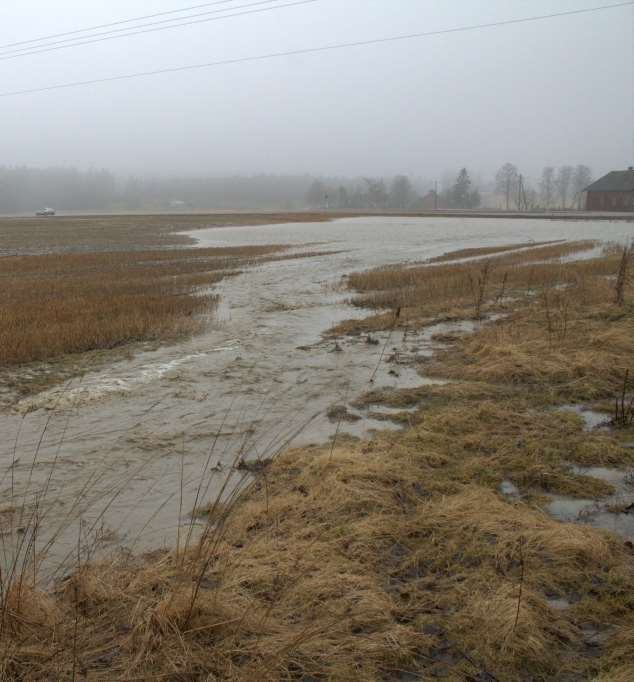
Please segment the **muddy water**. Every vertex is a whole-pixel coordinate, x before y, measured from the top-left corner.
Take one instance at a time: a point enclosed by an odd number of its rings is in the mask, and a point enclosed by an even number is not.
[[[367,314],[346,304],[346,295],[334,289],[344,274],[369,267],[436,256],[454,249],[547,239],[619,239],[629,236],[632,228],[624,223],[558,222],[522,220],[369,218],[340,220],[329,224],[300,224],[205,230],[192,233],[201,246],[286,243],[303,250],[333,250],[333,254],[265,264],[226,280],[214,289],[222,298],[217,315],[205,333],[183,343],[136,355],[19,404],[13,411],[0,414],[0,486],[3,502],[0,511],[0,548],[8,557],[26,534],[21,530],[37,517],[36,548],[55,538],[47,565],[63,565],[66,555],[73,556],[80,535],[82,547],[95,549],[122,546],[139,549],[174,545],[181,526],[196,502],[214,498],[229,475],[231,485],[245,475],[231,468],[238,457],[248,460],[270,456],[285,445],[327,441],[337,431],[366,437],[373,428],[389,428],[391,422],[361,414],[355,422],[335,423],[325,415],[331,406],[348,404],[367,389],[385,346],[387,356],[397,350],[415,361],[433,352],[431,329],[410,337],[378,335],[379,345],[370,345],[363,339],[324,340],[321,334],[338,321]],[[424,381],[413,366],[382,363],[372,386],[411,387]]]

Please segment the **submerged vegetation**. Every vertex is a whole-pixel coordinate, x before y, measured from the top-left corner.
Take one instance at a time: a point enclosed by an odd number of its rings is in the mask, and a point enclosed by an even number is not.
[[[382,269],[348,278],[360,304],[380,311],[362,329],[414,328],[438,317],[489,317],[471,334],[442,335],[442,346],[425,367],[425,374],[451,379],[450,383],[398,390],[377,389],[358,399],[358,405],[385,404],[409,409],[405,431],[380,433],[371,442],[342,438],[326,446],[287,451],[263,467],[252,467],[250,483],[218,501],[200,499],[195,512],[206,519],[200,539],[143,557],[121,556],[97,563],[84,562],[80,539],[75,570],[51,594],[36,590],[28,550],[37,527],[23,530],[24,563],[1,579],[0,673],[7,680],[89,679],[98,680],[407,680],[435,678],[450,681],[506,682],[560,679],[624,682],[634,679],[634,554],[630,540],[588,525],[558,522],[544,511],[552,494],[600,499],[614,491],[611,485],[572,466],[634,467],[634,451],[622,445],[633,438],[632,426],[588,430],[579,415],[560,409],[566,402],[627,411],[633,389],[627,379],[634,355],[634,287],[627,267],[622,278],[622,302],[615,299],[618,272],[622,272],[623,249],[608,247],[598,257],[577,261],[559,259],[595,247],[595,243],[545,245],[474,262]],[[504,494],[504,482],[512,484],[514,495]]]
[[[401,320],[419,324],[426,320],[474,317],[474,303],[481,297],[488,310],[503,309],[507,298],[517,295],[530,295],[537,291],[549,290],[563,285],[576,284],[575,291],[583,291],[584,279],[603,275],[607,277],[615,275],[620,254],[610,253],[601,258],[565,262],[560,259],[597,248],[597,243],[591,241],[550,244],[509,252],[507,247],[501,247],[501,255],[474,261],[463,261],[464,250],[443,256],[444,261],[454,257],[460,262],[446,262],[436,265],[391,266],[353,274],[346,280],[349,289],[358,293],[351,301],[361,307],[390,311],[400,309]],[[350,323],[357,331],[364,326],[373,329],[389,326],[390,313],[378,313],[376,318],[370,317],[359,325],[358,321],[346,323],[333,331],[347,332]],[[479,293],[477,283],[486,274],[485,290]],[[610,286],[606,280],[604,287]]]
[[[268,261],[322,255],[314,252],[288,254],[284,245],[190,248],[196,241],[186,232],[206,228],[331,219],[323,214],[222,214],[210,215],[117,215],[40,218],[1,218],[0,279],[3,295],[0,301],[0,389],[8,388],[9,402],[18,394],[30,393],[83,373],[88,366],[141,342],[170,342],[202,329],[212,315],[218,300],[211,286],[249,266]],[[26,364],[31,364],[27,373],[19,373]]]
[[[336,214],[314,212],[290,213],[233,213],[195,214],[101,215],[59,216],[45,219],[32,217],[16,218],[0,218],[0,230],[2,234],[0,257],[9,255],[44,254],[53,252],[75,253],[80,252],[142,250],[194,245],[195,241],[187,232],[200,229],[302,222],[317,222],[331,220]]]
[[[55,254],[3,258],[0,279],[3,295],[0,305],[0,366],[52,359],[66,354],[111,348],[132,342],[171,338],[194,331],[200,324],[200,315],[211,309],[217,298],[213,295],[198,292],[252,261],[279,251],[280,246],[232,248]]]

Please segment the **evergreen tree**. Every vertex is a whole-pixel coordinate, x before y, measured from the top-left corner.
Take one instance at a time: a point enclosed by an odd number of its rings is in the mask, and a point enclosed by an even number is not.
[[[454,185],[449,193],[448,199],[449,206],[453,208],[465,209],[476,208],[480,203],[481,198],[478,189],[471,189],[472,183],[466,168],[462,168],[458,176]]]

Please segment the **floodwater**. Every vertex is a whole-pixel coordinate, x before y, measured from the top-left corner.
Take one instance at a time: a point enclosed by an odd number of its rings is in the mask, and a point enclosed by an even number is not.
[[[368,314],[347,304],[348,294],[338,287],[344,275],[371,267],[424,259],[462,248],[554,239],[593,239],[620,240],[631,236],[633,226],[620,222],[561,221],[454,218],[375,218],[342,219],[331,223],[298,224],[202,230],[191,233],[200,246],[256,244],[290,244],[302,251],[333,251],[329,255],[261,264],[214,287],[222,300],[214,320],[204,333],[177,345],[139,353],[32,398],[0,414],[0,486],[3,502],[0,511],[0,550],[7,552],[25,535],[21,530],[34,518],[38,523],[37,550],[54,537],[50,558],[62,568],[65,557],[75,557],[77,543],[95,550],[123,546],[138,550],[173,545],[192,508],[216,496],[229,475],[230,487],[244,475],[231,468],[236,459],[268,458],[284,446],[326,441],[338,432],[367,437],[373,429],[391,428],[384,415],[358,414],[362,419],[335,423],[325,413],[334,405],[349,405],[362,393],[376,386],[410,387],[424,382],[414,364],[434,351],[431,329],[412,336],[377,334],[378,345],[367,344],[364,338],[326,339],[321,335],[339,321]],[[410,364],[378,362],[385,349],[385,358],[397,351],[411,360]]]
[[[633,471],[600,467],[585,467],[571,466],[572,473],[584,475],[599,479],[611,484],[614,488],[613,494],[599,500],[575,498],[557,495],[552,495],[552,500],[547,509],[554,517],[564,521],[573,521],[586,523],[595,527],[612,531],[630,542],[634,541],[634,491],[633,483],[634,479]]]

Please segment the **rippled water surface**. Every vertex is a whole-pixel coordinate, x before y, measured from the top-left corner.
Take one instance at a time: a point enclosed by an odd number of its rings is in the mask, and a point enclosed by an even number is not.
[[[208,497],[216,495],[237,456],[252,459],[268,456],[284,445],[326,441],[338,429],[365,436],[373,428],[386,428],[386,422],[374,418],[336,425],[324,414],[332,405],[348,403],[371,386],[369,382],[387,337],[379,334],[380,346],[369,345],[362,339],[339,339],[340,351],[322,333],[341,320],[368,314],[345,303],[348,295],[336,289],[343,275],[370,267],[424,259],[460,248],[556,239],[623,239],[633,232],[627,223],[445,218],[362,218],[323,223],[211,229],[191,233],[201,246],[256,244],[288,244],[300,250],[329,251],[333,254],[264,264],[227,279],[214,289],[223,297],[215,320],[204,333],[183,343],[136,355],[33,398],[14,411],[0,414],[0,485],[5,503],[0,510],[1,537],[14,537],[36,509],[43,544],[56,527],[64,527],[53,553],[59,561],[76,546],[80,515],[86,536],[105,546],[156,547],[175,544],[181,508],[183,518],[193,507],[203,467],[209,457],[214,472],[204,485]],[[373,385],[410,386],[423,381],[412,367],[393,368],[382,366]],[[404,339],[396,333],[387,345],[425,356],[434,350],[430,333]],[[10,508],[25,506],[25,514],[12,513]]]

